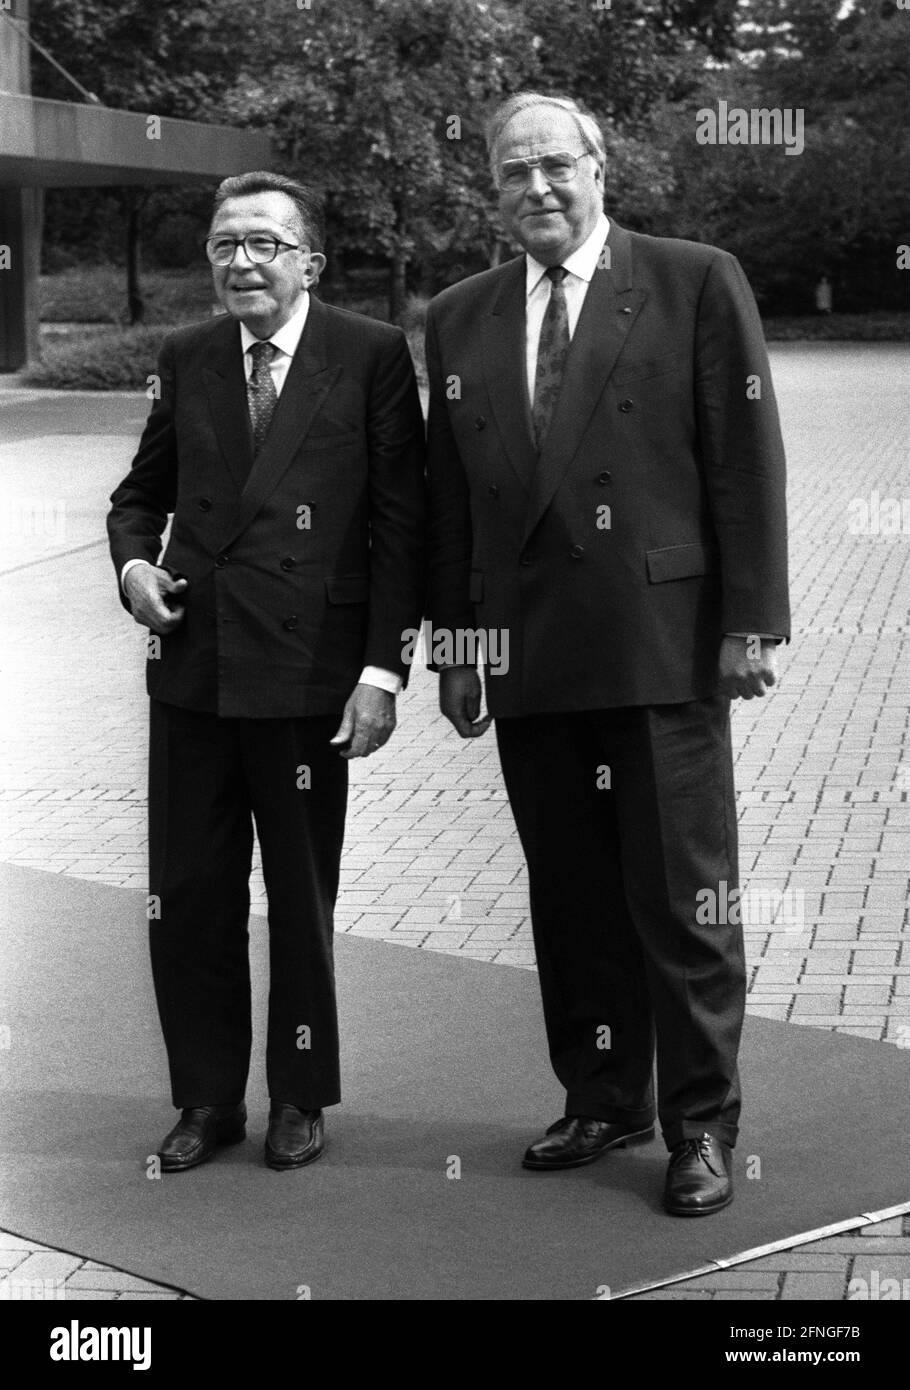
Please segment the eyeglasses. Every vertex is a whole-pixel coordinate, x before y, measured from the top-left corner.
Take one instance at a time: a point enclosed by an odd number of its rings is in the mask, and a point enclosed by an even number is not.
[[[556,152],[539,157],[507,160],[499,166],[497,173],[497,182],[500,189],[506,191],[517,191],[526,187],[530,180],[532,168],[539,167],[547,182],[553,184],[569,183],[576,175],[580,159],[585,158],[589,152],[576,156],[566,152]]]
[[[227,236],[210,236],[204,243],[207,256],[211,264],[218,267],[226,267],[232,264],[236,254],[237,247],[242,246],[249,261],[255,264],[268,264],[275,260],[280,251],[292,249],[301,249],[299,245],[284,242],[268,234],[254,233],[241,238],[235,238]]]

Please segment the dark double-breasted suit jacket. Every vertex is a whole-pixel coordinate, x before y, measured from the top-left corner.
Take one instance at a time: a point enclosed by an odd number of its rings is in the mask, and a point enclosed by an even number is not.
[[[736,1057],[746,989],[741,932],[734,926],[701,928],[695,918],[698,892],[738,878],[728,700],[719,691],[718,655],[724,633],[789,636],[784,456],[768,360],[755,301],[736,258],[712,247],[631,233],[611,220],[605,253],[589,284],[568,353],[554,414],[538,457],[532,437],[526,363],[526,262],[523,256],[444,291],[430,306],[426,335],[429,380],[430,615],[434,629],[487,632],[487,707],[494,717],[503,773],[529,869],[531,913],[551,1059],[566,1093],[566,1112],[644,1128],[654,1120],[651,1063],[656,1028],[661,1120],[668,1145],[708,1129],[732,1145],[740,1109]],[[599,1049],[597,1029],[607,1021],[613,1046]]]
[[[431,392],[428,471],[431,496],[431,617],[436,627],[509,630],[509,670],[487,675],[486,692],[490,713],[501,716],[691,701],[716,690],[718,645],[727,631],[789,636],[784,456],[766,349],[754,299],[736,258],[713,247],[629,232],[611,220],[607,244],[609,265],[594,272],[574,334],[555,415],[539,458],[532,443],[525,362],[525,257],[446,289],[429,307],[427,353]]]
[[[402,330],[312,300],[262,447],[254,459],[239,324],[227,316],[179,331],[168,339],[159,359],[160,395],[153,406],[131,470],[113,494],[108,524],[117,577],[129,559],[157,562],[168,514],[173,520],[162,564],[188,581],[183,622],[150,646],[146,677],[151,701],[149,812],[150,891],[160,900],[160,918],[150,924],[152,963],[176,1106],[237,1103],[243,1097],[250,1059],[250,984],[246,940],[254,817],[269,900],[270,982],[266,1067],[270,1096],[309,1110],[336,1103],[340,1093],[332,937],[347,792],[347,764],[330,741],[365,665],[408,676],[401,633],[419,624],[425,596],[424,428],[411,358]],[[311,1048],[298,1048],[299,1024],[311,1029]]]
[[[265,443],[254,462],[238,323],[226,317],[180,331],[167,341],[160,359],[161,394],[153,406],[132,469],[114,493],[108,523],[115,569],[134,557],[156,562],[168,512],[174,516],[163,565],[188,579],[185,620],[147,664],[148,692],[159,701],[234,717],[287,717],[335,713],[349,696],[365,664],[406,675],[401,633],[419,622],[424,598],[424,535],[423,424],[410,356],[402,331],[311,299],[306,325],[285,381]]]

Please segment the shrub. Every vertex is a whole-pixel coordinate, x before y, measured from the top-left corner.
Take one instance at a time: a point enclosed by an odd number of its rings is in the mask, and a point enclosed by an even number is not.
[[[43,361],[30,367],[24,375],[25,382],[31,386],[69,390],[145,390],[148,385],[148,377],[155,372],[157,355],[163,340],[170,330],[168,326],[148,327],[95,332],[46,343],[43,349]]]
[[[54,274],[40,276],[39,285],[39,314],[42,322],[116,323],[125,309],[125,272],[122,267],[108,266],[79,266],[70,267]]]
[[[769,317],[764,319],[764,331],[767,341],[815,341],[828,340],[882,342],[910,342],[910,314],[892,311],[882,311],[865,314],[838,314],[792,317]]]
[[[39,311],[43,323],[61,322],[127,324],[126,271],[122,266],[104,265],[81,265],[55,274],[42,276],[39,282]],[[140,290],[145,306],[145,323],[150,324],[172,324],[203,319],[210,314],[214,296],[210,271],[197,248],[199,264],[188,270],[140,270]]]

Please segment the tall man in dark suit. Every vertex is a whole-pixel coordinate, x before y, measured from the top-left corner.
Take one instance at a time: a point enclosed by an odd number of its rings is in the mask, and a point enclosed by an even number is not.
[[[401,330],[323,304],[309,293],[323,268],[321,203],[307,188],[276,175],[255,173],[228,179],[218,189],[207,247],[217,295],[228,314],[169,336],[160,355],[160,397],[155,401],[130,472],[113,494],[108,533],[124,604],[150,633],[147,681],[151,702],[149,825],[152,967],[179,1121],[160,1146],[162,1168],[176,1172],[209,1159],[217,1146],[243,1137],[251,1036],[248,947],[249,879],[255,818],[269,903],[270,982],[266,1068],[271,1107],[265,1158],[273,1168],[300,1167],[323,1152],[323,1108],[340,1100],[332,935],[347,794],[347,759],[367,756],[387,741],[395,725],[395,695],[406,677],[400,633],[420,620],[424,594],[423,424],[411,358]],[[166,552],[158,559],[168,513],[174,519]]]
[[[529,870],[532,920],[550,1055],[566,1094],[565,1114],[524,1155],[527,1168],[552,1169],[583,1165],[618,1145],[652,1138],[655,1115],[652,1068],[656,1035],[659,1116],[670,1157],[664,1203],[671,1213],[699,1216],[732,1201],[731,1161],[741,1111],[737,1059],[745,995],[743,942],[738,913],[723,911],[737,885],[737,839],[729,718],[730,698],[761,696],[776,679],[776,641],[788,635],[783,452],[766,351],[755,303],[737,260],[713,247],[631,233],[603,214],[605,150],[597,124],[573,102],[526,93],[511,98],[493,117],[487,138],[505,226],[527,254],[446,290],[431,303],[428,320],[431,613],[434,629],[468,629],[508,637],[509,662],[486,672],[486,706],[495,723],[503,774]],[[464,738],[484,733],[479,674],[467,664],[441,672],[441,708]]]

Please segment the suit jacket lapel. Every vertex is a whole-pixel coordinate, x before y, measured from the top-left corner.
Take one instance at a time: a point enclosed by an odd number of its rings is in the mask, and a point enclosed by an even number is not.
[[[526,262],[523,254],[505,267],[502,285],[491,311],[482,323],[483,368],[489,396],[501,439],[511,464],[525,488],[529,487],[538,460],[532,437],[526,374]]]
[[[211,413],[222,453],[239,494],[249,474],[253,456],[252,432],[246,403],[247,397],[239,324],[235,320],[229,319],[224,322],[224,331],[203,370],[203,374]]]
[[[581,442],[631,328],[646,299],[646,291],[632,286],[631,246],[628,232],[611,219],[608,237],[609,268],[598,268],[589,286],[571,344],[554,416],[534,474],[525,521],[523,544],[527,542],[552,499]]]
[[[326,309],[322,302],[311,296],[304,332],[287,374],[263,447],[253,463],[239,499],[238,506],[219,548],[224,550],[246,528],[296,457],[319,409],[341,372],[341,363],[331,368],[327,359],[326,334]],[[245,381],[241,387],[246,401]]]

